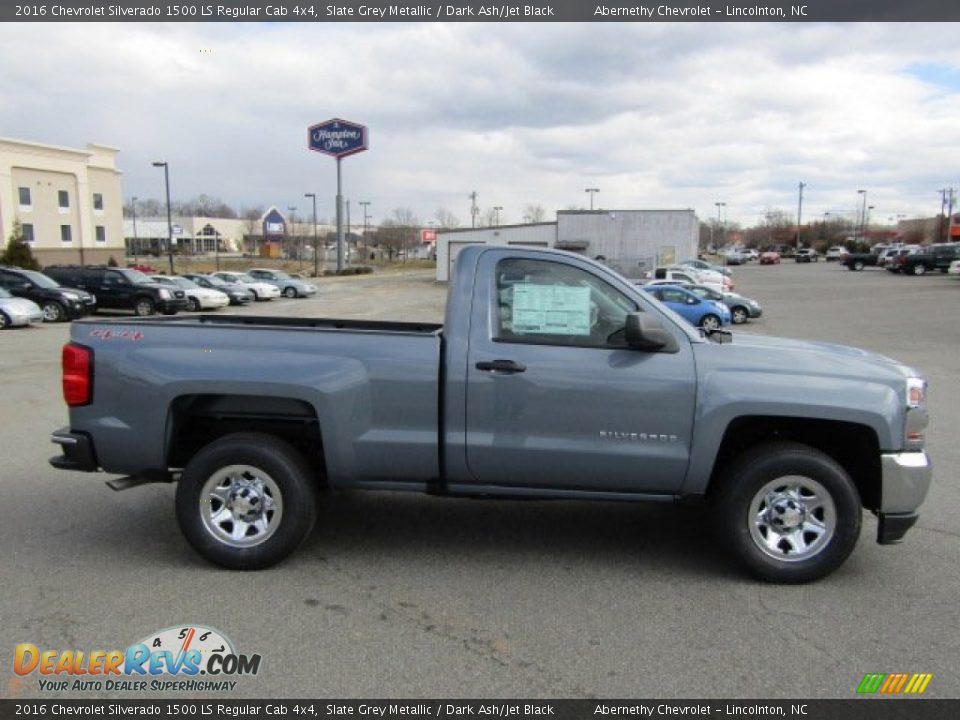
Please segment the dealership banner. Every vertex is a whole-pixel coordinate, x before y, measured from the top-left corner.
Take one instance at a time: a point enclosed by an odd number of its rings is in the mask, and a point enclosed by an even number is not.
[[[138,0],[40,0],[20,3],[4,0],[0,5],[0,21],[49,22],[367,22],[794,22],[943,22],[960,20],[960,2],[953,0],[810,0],[755,2],[746,1],[672,0],[647,2],[623,0],[564,0],[513,2],[454,0],[400,3],[383,0],[339,0],[331,2],[316,2],[292,0],[225,0],[218,3],[183,1],[173,3]]]
[[[741,718],[753,720],[759,717],[796,718],[800,720],[935,720],[960,716],[960,700],[588,700],[434,700],[399,700],[383,699],[361,700],[300,699],[296,700],[220,699],[204,698],[158,700],[0,700],[0,718],[103,717],[143,716],[189,720],[196,718],[318,718],[322,720],[345,718],[364,720],[452,720],[467,718],[534,720],[548,717],[563,720],[630,718],[648,718],[658,720],[684,718]]]

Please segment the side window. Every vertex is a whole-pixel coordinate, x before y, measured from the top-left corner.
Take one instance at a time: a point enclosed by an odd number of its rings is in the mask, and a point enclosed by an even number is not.
[[[636,303],[604,281],[581,269],[558,262],[513,258],[498,262],[496,269],[496,300],[494,330],[496,341],[501,342],[588,347],[622,347],[626,315],[639,311]]]
[[[127,283],[126,279],[118,273],[114,272],[106,272],[104,278],[104,284],[112,287],[116,287],[128,284]]]

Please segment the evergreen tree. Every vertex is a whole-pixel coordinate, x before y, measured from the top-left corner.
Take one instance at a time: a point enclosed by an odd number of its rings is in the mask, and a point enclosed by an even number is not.
[[[31,270],[39,270],[40,266],[33,254],[29,245],[24,238],[21,224],[18,219],[14,224],[13,232],[9,238],[7,245],[6,250],[0,253],[0,264],[5,264]]]

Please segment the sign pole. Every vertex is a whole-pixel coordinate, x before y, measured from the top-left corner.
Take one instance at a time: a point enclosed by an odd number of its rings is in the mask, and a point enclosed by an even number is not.
[[[337,270],[338,274],[342,271],[344,266],[343,259],[344,231],[343,224],[343,202],[341,180],[341,157],[336,157],[337,173],[337,188],[336,205],[337,227]]]

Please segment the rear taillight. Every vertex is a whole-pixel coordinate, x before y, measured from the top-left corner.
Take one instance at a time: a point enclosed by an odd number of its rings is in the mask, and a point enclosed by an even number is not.
[[[93,350],[85,346],[73,343],[68,343],[62,349],[62,380],[64,399],[68,406],[73,407],[87,405],[92,401],[93,379]]]

